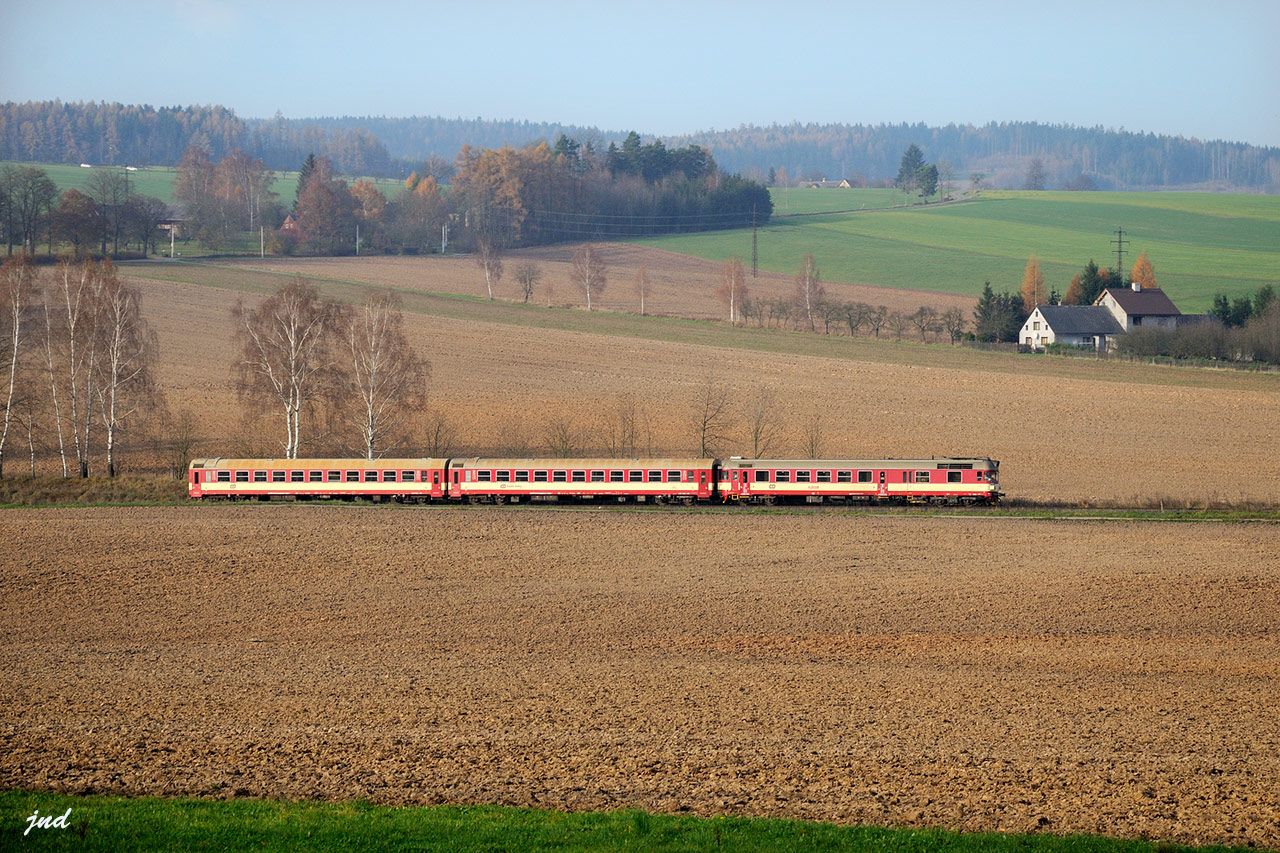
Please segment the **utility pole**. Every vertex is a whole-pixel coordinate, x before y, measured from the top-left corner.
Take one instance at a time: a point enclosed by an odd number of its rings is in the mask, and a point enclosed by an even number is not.
[[[260,258],[265,258],[265,227],[260,225]]]
[[[170,236],[170,259],[174,259],[174,252],[175,248],[174,244],[176,228],[176,223],[171,221],[169,230]]]
[[[449,227],[447,222],[442,224],[441,231],[441,252],[442,256],[446,252],[448,241],[448,235]]]
[[[758,241],[757,208],[753,203],[752,216],[752,274],[753,278],[758,277]]]
[[[1125,276],[1123,262],[1124,248],[1130,241],[1124,239],[1123,227],[1118,227],[1116,231],[1116,238],[1110,241],[1116,246],[1117,260],[1117,271],[1123,285]]]
[[[360,231],[359,224],[357,221],[356,225],[355,240],[355,254],[358,256],[360,252]]]

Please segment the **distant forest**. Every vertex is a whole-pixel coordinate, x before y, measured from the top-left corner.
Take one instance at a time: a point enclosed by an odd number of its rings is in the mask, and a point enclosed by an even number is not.
[[[752,126],[666,138],[668,146],[698,145],[710,151],[722,171],[780,183],[845,178],[859,184],[883,184],[895,178],[903,151],[914,143],[958,184],[980,175],[985,186],[1022,187],[1032,162],[1039,159],[1048,189],[1148,189],[1182,187],[1203,189],[1280,192],[1280,149],[1233,142],[1028,122],[1010,122],[973,126],[802,124]],[[216,160],[237,147],[275,170],[295,170],[310,152],[329,159],[341,174],[404,177],[414,170],[444,177],[464,144],[477,148],[517,147],[566,135],[600,150],[624,139],[625,133],[550,123],[472,119],[357,117],[298,119],[243,119],[221,106],[164,107],[51,101],[0,104],[0,159],[43,162],[156,165],[175,165],[191,142],[201,143]]]

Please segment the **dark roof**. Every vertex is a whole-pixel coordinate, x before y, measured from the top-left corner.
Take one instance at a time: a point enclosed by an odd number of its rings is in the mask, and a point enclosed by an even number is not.
[[[1160,316],[1175,316],[1181,313],[1160,288],[1144,288],[1138,292],[1127,288],[1106,288],[1103,294],[1111,294],[1127,315]]]
[[[1071,334],[1094,335],[1117,335],[1122,333],[1123,329],[1108,309],[1100,306],[1066,306],[1047,304],[1036,307],[1055,335]]]

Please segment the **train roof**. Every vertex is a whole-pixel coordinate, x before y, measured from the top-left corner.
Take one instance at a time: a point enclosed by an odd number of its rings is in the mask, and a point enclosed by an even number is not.
[[[986,457],[935,457],[927,459],[899,459],[893,458],[871,459],[776,459],[732,458],[721,461],[721,468],[837,468],[853,469],[902,468],[935,468],[958,464],[971,466],[983,469],[998,469],[999,462]]]
[[[510,468],[545,469],[578,469],[631,468],[639,469],[680,468],[711,468],[715,461],[711,458],[696,459],[692,458],[489,458],[474,457],[461,459],[455,458],[450,460],[450,467]]]
[[[387,458],[370,460],[362,458],[301,458],[297,459],[277,458],[217,458],[193,459],[189,466],[194,469],[224,468],[266,470],[287,469],[359,469],[367,468],[388,469],[443,469],[447,460],[443,458]]]

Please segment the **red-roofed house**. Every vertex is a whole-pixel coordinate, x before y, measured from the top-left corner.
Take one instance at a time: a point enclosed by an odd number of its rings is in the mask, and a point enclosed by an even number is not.
[[[1151,326],[1176,329],[1181,312],[1161,289],[1145,287],[1135,282],[1128,288],[1107,288],[1099,295],[1094,304],[1108,309],[1125,331],[1141,326]]]

